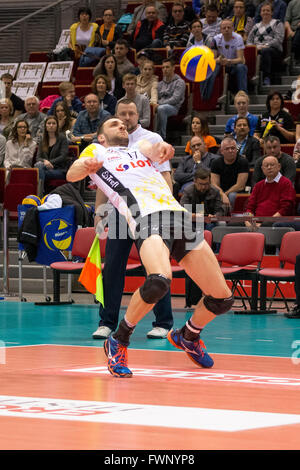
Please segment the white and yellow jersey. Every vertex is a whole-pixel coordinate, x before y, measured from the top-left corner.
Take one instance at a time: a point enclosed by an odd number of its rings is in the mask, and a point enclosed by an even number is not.
[[[95,143],[90,145],[81,153],[80,157],[94,157],[103,162],[102,168],[95,174],[89,175],[95,184],[102,190],[121,214],[125,216],[130,228],[134,233],[137,219],[158,211],[186,211],[176,200],[173,196],[167,183],[159,171],[155,168],[150,160],[141,153],[137,146],[128,148],[124,147],[112,147],[106,148],[99,144]]]

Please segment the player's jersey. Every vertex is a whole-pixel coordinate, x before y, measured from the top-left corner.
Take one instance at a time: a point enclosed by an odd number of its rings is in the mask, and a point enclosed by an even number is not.
[[[94,182],[106,195],[119,212],[124,215],[133,233],[139,218],[158,211],[186,211],[176,200],[173,196],[168,185],[163,177],[158,170],[154,168],[151,161],[140,152],[137,146],[134,146],[129,149],[125,147],[114,147],[106,148],[97,143],[89,145],[81,154],[80,157],[95,157],[104,162],[102,168],[95,174],[91,174],[90,177]]]

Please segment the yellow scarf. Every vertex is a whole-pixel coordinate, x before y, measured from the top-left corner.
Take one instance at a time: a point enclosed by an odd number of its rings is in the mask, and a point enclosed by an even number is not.
[[[113,24],[112,25],[110,29],[106,39],[108,42],[112,42],[114,37],[115,27],[117,25]],[[101,39],[102,39],[104,31],[104,25],[103,23],[100,27],[100,31]]]
[[[245,27],[245,14],[239,21],[236,28],[235,29],[236,32],[243,32]],[[235,15],[232,19],[233,24],[235,25],[235,19],[236,21]]]

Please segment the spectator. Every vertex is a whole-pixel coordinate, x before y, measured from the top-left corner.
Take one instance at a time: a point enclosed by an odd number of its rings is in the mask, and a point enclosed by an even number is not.
[[[210,134],[207,120],[203,118],[196,114],[193,114],[191,118],[191,132],[192,136],[197,136],[201,137],[205,144],[207,152],[216,153],[218,149],[216,139],[212,136]],[[187,153],[192,153],[190,146],[190,141],[188,141],[184,151]]]
[[[300,61],[300,2],[297,0],[291,0],[287,6],[287,9],[285,19],[285,26],[288,39],[291,38],[292,42],[292,51],[294,54],[297,65]]]
[[[58,131],[65,134],[70,144],[76,143],[78,139],[73,136],[72,135],[74,124],[75,126],[76,118],[70,112],[69,108],[65,101],[58,101],[55,106],[53,115],[57,118],[58,122]]]
[[[207,152],[205,144],[203,138],[196,135],[191,138],[191,154],[187,156],[182,157],[179,162],[178,166],[175,171],[174,176],[175,183],[173,191],[176,198],[183,190],[193,182],[194,175],[196,170],[200,167],[210,169],[213,161],[217,155]]]
[[[237,146],[233,137],[226,137],[222,140],[220,149],[221,153],[221,156],[213,160],[211,167],[211,178],[212,184],[220,190],[222,198],[223,204],[225,204],[229,207],[233,208],[237,192],[244,192],[249,175],[249,163],[245,157],[237,155]]]
[[[280,171],[280,163],[276,157],[272,156],[266,156],[263,160],[261,166],[265,178],[259,182],[254,186],[246,206],[246,214],[249,215],[267,217],[275,217],[290,216],[294,215],[296,195],[294,188],[290,180],[282,175]],[[250,226],[258,226],[262,223],[250,222],[245,222],[245,225]],[[265,221],[263,225],[266,226],[272,226],[274,222]]]
[[[295,277],[294,288],[296,296],[296,300],[291,312],[283,314],[288,318],[293,319],[299,319],[300,317],[300,255],[299,253],[296,257],[295,268]]]
[[[148,98],[144,95],[137,93],[136,89],[137,83],[137,79],[136,75],[128,73],[123,76],[123,87],[125,90],[125,94],[124,98],[132,100],[136,105],[139,116],[139,122],[143,128],[148,128],[150,124],[151,111],[150,110],[150,104]]]
[[[254,136],[262,140],[268,135],[277,136],[282,144],[286,143],[295,142],[295,125],[292,117],[290,113],[284,110],[284,99],[280,92],[274,91],[268,95],[266,103],[267,112],[263,113],[262,117],[258,121],[257,127]]]
[[[118,72],[122,76],[127,73],[134,73],[135,71],[135,65],[128,59],[127,55],[129,51],[129,47],[128,42],[124,39],[118,39],[115,44],[114,51],[114,55],[116,60]]]
[[[94,77],[100,75],[104,75],[108,77],[110,81],[111,85],[111,89],[109,93],[114,95],[117,100],[124,96],[125,92],[122,86],[122,77],[118,71],[116,58],[111,54],[110,54],[103,56],[103,57],[95,68],[93,73]]]
[[[96,32],[98,29],[98,24],[91,22],[92,13],[90,9],[86,7],[81,7],[78,11],[77,16],[79,21],[71,25],[70,30],[70,36],[69,47],[74,53],[75,58],[79,60],[79,66],[88,66],[92,64],[99,55],[97,55],[97,49],[94,47],[97,46],[96,39]]]
[[[234,3],[232,20],[234,28],[234,32],[241,35],[245,43],[246,42],[249,34],[254,25],[254,22],[252,17],[246,15],[245,10],[245,5],[244,0],[235,0]]]
[[[15,122],[12,129],[11,136],[6,143],[4,163],[4,167],[8,170],[16,167],[27,168],[31,168],[34,155],[36,148],[36,143],[31,137],[29,131],[29,127],[28,123],[24,120],[20,120]]]
[[[293,157],[281,151],[280,141],[278,137],[274,136],[268,136],[265,140],[265,153],[264,157],[260,157],[255,163],[252,181],[253,185],[254,185],[258,182],[264,178],[264,174],[261,168],[262,162],[265,156],[273,156],[277,158],[280,163],[281,169],[281,174],[287,178],[293,183],[295,182],[296,174],[296,165],[293,159]]]
[[[183,4],[178,2],[174,2],[172,8],[172,14],[170,19],[167,23],[164,31],[163,38],[163,45],[166,47],[168,55],[171,55],[172,51],[175,47],[186,47],[189,38],[190,30],[189,24],[184,20],[184,8]]]
[[[111,84],[109,78],[105,75],[97,75],[93,81],[91,87],[94,94],[98,96],[100,104],[100,108],[108,111],[111,115],[115,115],[115,109],[117,101],[117,98],[113,95],[109,93],[111,90]]]
[[[4,159],[5,155],[6,139],[1,133],[0,136],[0,167],[3,167]]]
[[[20,115],[15,119],[19,120],[21,119],[26,120],[29,126],[29,130],[32,138],[38,143],[41,137],[41,126],[45,119],[46,115],[39,111],[39,99],[35,96],[28,96],[25,100],[25,108],[26,112]]]
[[[14,118],[21,114],[25,112],[24,101],[19,97],[13,93],[12,94],[13,77],[10,73],[6,73],[1,76],[1,80],[4,84],[5,88],[5,96],[6,98],[11,100],[13,107],[13,114]]]
[[[13,106],[11,100],[7,98],[4,98],[0,100],[0,134],[1,134],[7,139],[8,139],[13,127],[14,123],[13,110]]]
[[[164,24],[158,17],[158,12],[154,4],[150,4],[146,6],[145,13],[145,19],[138,21],[137,25],[134,32],[132,40],[133,47],[138,51],[145,48],[158,48],[162,47],[163,41],[163,35],[165,28]]]
[[[100,124],[105,117],[111,115],[107,111],[100,108],[100,104],[99,99],[97,95],[91,93],[86,96],[84,100],[85,110],[81,111],[78,116],[75,123],[73,130],[73,136],[78,137],[81,143],[80,148],[81,151],[88,145],[93,141],[97,134],[97,130]]]
[[[143,0],[143,3],[135,8],[132,20],[129,26],[128,25],[127,33],[132,34],[133,34],[134,31],[137,25],[138,21],[141,21],[145,19],[145,11],[148,4],[150,4],[154,3],[156,9],[158,13],[158,17],[164,24],[167,20],[167,16],[168,16],[166,7],[161,2],[150,0]]]
[[[284,23],[286,14],[287,6],[286,2],[282,0],[268,0],[268,3],[271,4],[273,12],[272,15],[273,19],[276,19]],[[261,9],[265,3],[266,2],[262,2],[262,4],[257,6],[255,17],[254,19],[255,23],[261,22],[262,18]]]
[[[177,115],[185,98],[185,82],[175,72],[175,64],[173,58],[163,59],[162,69],[163,79],[158,84],[158,101],[157,105],[154,105],[154,111],[156,114],[156,132],[160,134],[165,141],[168,117]]]
[[[102,25],[98,29],[96,34],[98,37],[98,45],[102,48],[103,52],[101,55],[104,55],[108,49],[110,53],[114,49],[115,43],[117,40],[122,38],[122,32],[119,26],[114,22],[115,18],[114,15],[114,11],[110,8],[106,8],[103,12],[103,21]]]
[[[154,73],[154,62],[147,59],[141,67],[141,73],[137,77],[137,84],[136,89],[137,93],[144,94],[148,97],[150,104],[157,104],[158,96],[157,87],[158,89],[158,77]]]
[[[225,131],[225,135],[230,135],[231,133],[234,137],[234,128],[235,122],[238,117],[245,117],[249,120],[250,128],[249,136],[253,136],[257,126],[258,120],[258,116],[252,115],[254,114],[249,113],[248,109],[249,105],[249,98],[248,94],[240,90],[235,96],[234,101],[234,105],[238,113],[227,121]]]
[[[205,34],[207,38],[211,39],[215,36],[220,33],[220,27],[222,19],[218,17],[219,10],[215,4],[209,4],[205,9],[205,18],[201,20],[203,27],[203,34]]]
[[[73,83],[71,82],[61,82],[58,88],[59,88],[59,92],[61,96],[55,99],[52,104],[51,107],[47,113],[49,115],[53,115],[54,108],[57,102],[59,102],[65,100],[70,110],[78,114],[83,108],[81,100],[75,95],[75,87]]]
[[[205,43],[207,38],[206,34],[203,34],[203,26],[200,20],[201,19],[195,19],[191,24],[191,31],[189,39],[187,44],[187,48],[188,48],[192,46],[200,46],[205,45]]]
[[[263,82],[264,86],[269,86],[271,83],[271,75],[274,68],[274,64],[279,63],[281,59],[283,49],[284,31],[284,27],[283,23],[276,19],[272,19],[273,9],[271,4],[267,2],[264,2],[261,8],[262,21],[258,23],[253,27],[248,36],[247,44],[252,44],[256,45],[258,52],[261,56],[260,67],[263,74]]]
[[[300,139],[298,139],[295,145],[293,153],[293,158],[297,168],[300,168]]]
[[[47,193],[47,181],[51,179],[60,179],[64,180],[68,169],[68,154],[69,146],[67,138],[65,134],[59,132],[59,124],[57,118],[54,116],[48,116],[45,121],[45,126],[43,136],[38,148],[37,158],[34,166],[39,169],[39,176],[40,186],[39,191],[43,195],[44,189]]]
[[[260,143],[259,140],[254,137],[250,136],[250,125],[247,117],[238,117],[235,122],[235,138],[237,146],[237,152],[238,156],[244,156],[248,161],[250,167],[254,167],[255,162],[261,157]]]

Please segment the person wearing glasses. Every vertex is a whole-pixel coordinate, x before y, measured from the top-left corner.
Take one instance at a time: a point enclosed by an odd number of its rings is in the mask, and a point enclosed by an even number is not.
[[[43,124],[46,117],[45,113],[39,112],[39,106],[40,100],[35,96],[28,96],[25,100],[25,107],[26,113],[22,114],[17,117],[15,121],[24,120],[29,124],[29,128],[31,136],[38,144],[42,136],[42,131],[41,129]]]
[[[172,15],[169,22],[167,24],[163,36],[163,44],[166,48],[169,56],[171,55],[174,47],[186,47],[189,38],[190,32],[190,28],[189,24],[184,19],[184,7],[182,3],[174,2],[172,9]]]
[[[24,120],[18,120],[14,125],[9,139],[6,143],[5,155],[4,160],[4,167],[8,170],[18,167],[25,168],[31,168],[33,159],[37,144],[32,138],[30,134],[29,127],[28,123]]]

